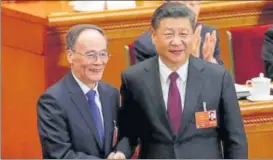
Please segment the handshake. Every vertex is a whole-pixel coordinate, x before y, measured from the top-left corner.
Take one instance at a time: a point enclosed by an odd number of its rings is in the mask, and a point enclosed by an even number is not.
[[[126,159],[125,155],[121,152],[117,151],[118,152],[112,152],[108,155],[107,159]]]

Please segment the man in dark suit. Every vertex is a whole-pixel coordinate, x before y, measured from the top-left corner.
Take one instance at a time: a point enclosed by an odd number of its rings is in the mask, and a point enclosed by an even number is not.
[[[193,49],[192,53],[195,57],[199,57],[213,63],[217,63],[222,65],[223,63],[220,56],[220,47],[218,34],[216,33],[216,29],[207,25],[203,24],[197,24],[196,26],[195,24],[196,30],[195,34],[196,44],[197,45],[193,46],[198,48]],[[135,56],[136,63],[138,63],[149,58],[153,57],[157,55],[157,52],[153,43],[152,44],[151,35],[151,31],[147,31],[134,41],[133,48],[133,52]],[[198,16],[199,16],[200,6],[200,1],[179,1],[179,2],[184,4],[194,12],[197,20]]]
[[[273,26],[269,28],[265,34],[264,44],[263,46],[262,57],[264,61],[265,69],[265,73],[266,77],[271,78],[269,79],[273,80]]]
[[[104,83],[101,79],[104,69],[109,59],[107,51],[107,42],[102,30],[94,25],[85,24],[73,26],[67,34],[66,39],[67,58],[71,66],[71,71],[64,76],[60,81],[46,90],[41,96],[38,101],[38,129],[42,148],[43,158],[50,159],[54,158],[77,159],[90,159],[107,158],[108,154],[112,151],[112,138],[114,130],[114,123],[117,117],[117,112],[119,108],[119,94],[118,90],[108,84]]]
[[[148,159],[187,159],[191,158],[195,159],[206,158],[204,159],[233,158],[247,158],[248,154],[247,147],[247,141],[233,81],[227,70],[223,67],[203,60],[190,55],[189,48],[192,42],[193,28],[195,19],[193,13],[185,5],[175,2],[170,2],[162,5],[155,11],[152,17],[152,39],[159,56],[156,56],[131,67],[122,73],[122,82],[121,91],[122,101],[121,110],[119,116],[119,141],[116,148],[116,152],[110,154],[111,158],[122,159],[131,157],[139,138],[140,144],[139,158]],[[208,113],[208,112],[215,111],[217,119],[213,122],[209,121]]]

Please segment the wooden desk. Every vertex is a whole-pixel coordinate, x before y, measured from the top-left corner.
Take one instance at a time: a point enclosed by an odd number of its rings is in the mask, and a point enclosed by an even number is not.
[[[112,11],[108,10],[104,12],[89,12],[79,13],[72,10],[67,1],[26,1],[28,2],[8,3],[5,4],[1,1],[2,23],[2,123],[2,158],[41,158],[40,146],[37,132],[36,115],[36,102],[40,94],[50,85],[54,83],[67,72],[68,66],[65,56],[64,38],[67,31],[72,25],[82,23],[91,23],[96,24],[104,28],[109,39],[109,51],[113,55],[105,71],[103,79],[108,82],[119,88],[120,84],[120,75],[121,71],[127,68],[124,52],[124,46],[130,43],[138,36],[149,28],[150,18],[154,10],[159,4],[158,2],[142,1],[137,1],[137,7],[132,9]],[[229,67],[229,57],[227,53],[227,42],[225,39],[225,30],[231,27],[244,26],[273,23],[273,2],[267,1],[218,1],[216,2],[206,2],[202,3],[200,17],[199,21],[212,25],[218,28],[220,32],[222,56],[227,67]],[[260,148],[254,150],[255,146],[251,142],[250,149],[255,153],[250,153],[251,158],[264,158],[273,154],[266,153]],[[247,130],[251,129],[250,138],[256,138],[260,133],[252,133],[254,124],[249,124],[250,120],[247,119],[246,126]],[[249,110],[261,111],[255,106],[250,105]],[[266,122],[258,120],[263,124]],[[270,138],[266,141],[268,145]]]
[[[249,158],[273,158],[273,102],[251,102],[247,100],[241,100],[239,102],[241,109],[245,126],[246,131],[248,140],[249,152]]]

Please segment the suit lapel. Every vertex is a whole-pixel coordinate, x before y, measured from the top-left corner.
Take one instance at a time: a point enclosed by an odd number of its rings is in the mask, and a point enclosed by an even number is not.
[[[71,100],[79,111],[86,123],[88,127],[92,132],[93,133],[97,143],[100,148],[104,147],[103,146],[100,141],[100,140],[95,123],[92,117],[91,111],[86,98],[83,92],[80,87],[75,80],[71,72],[68,74],[67,81],[67,85],[69,92],[71,95]]]
[[[159,70],[158,58],[157,56],[153,58],[151,58],[151,64],[150,62],[148,67],[147,65],[145,69],[146,73],[146,76],[144,77],[148,77],[143,82],[148,90],[148,92],[154,105],[150,105],[154,107],[157,114],[155,114],[159,119],[162,123],[161,123],[166,129],[165,135],[168,135],[171,141],[173,139],[172,136],[172,132],[171,127],[169,122],[167,113],[163,97]]]
[[[195,107],[197,106],[198,98],[199,100],[199,95],[202,89],[204,82],[203,80],[201,71],[204,69],[204,62],[194,57],[190,57],[189,65],[188,70],[188,74],[186,86],[185,99],[182,117],[180,129],[177,137],[175,138],[180,139],[190,119],[192,119],[192,116],[195,116]]]
[[[112,113],[113,115],[113,110],[111,107],[110,101],[111,95],[109,95],[104,85],[100,81],[98,88],[99,93],[100,97],[100,101],[102,106],[102,110],[104,122],[104,130],[105,128],[104,137],[105,137],[104,148],[105,153],[109,153],[111,149],[111,141],[113,128],[113,124],[112,119],[113,121]]]

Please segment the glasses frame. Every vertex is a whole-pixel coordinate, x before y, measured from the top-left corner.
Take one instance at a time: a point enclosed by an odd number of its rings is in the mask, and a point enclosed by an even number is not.
[[[101,58],[100,54],[101,52],[94,53],[95,57],[89,58],[92,56],[88,56],[84,53],[82,53],[72,50],[71,49],[72,52],[82,56],[89,60],[90,61],[94,62],[98,60],[98,58],[103,61],[107,61],[108,60],[113,56],[107,52],[106,51],[107,55],[107,59]]]

